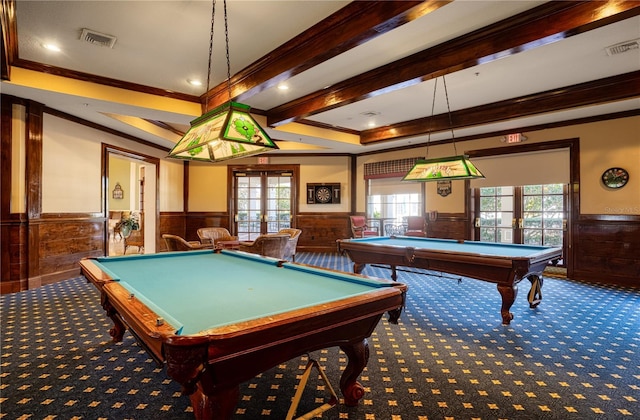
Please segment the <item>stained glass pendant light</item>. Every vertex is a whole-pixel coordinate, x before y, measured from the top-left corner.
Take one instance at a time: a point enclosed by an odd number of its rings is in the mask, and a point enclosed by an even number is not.
[[[418,181],[422,182],[463,179],[484,178],[484,176],[469,159],[468,155],[457,155],[455,140],[447,90],[445,76],[442,76],[444,87],[448,113],[455,156],[430,159],[418,159],[410,171],[403,177],[403,181]],[[437,84],[437,77],[434,86],[432,109],[432,118],[434,109]],[[429,128],[427,146],[427,156],[428,154],[428,147],[430,142],[431,128]]]
[[[250,106],[230,101],[218,107],[191,121],[191,127],[170,152],[168,157],[172,158],[210,162],[216,162],[259,154],[269,150],[278,148],[265,131],[249,113]],[[226,0],[224,0],[224,15],[226,40],[227,74],[227,86],[231,100],[229,49]],[[207,81],[207,92],[209,89],[213,43],[213,33],[215,13],[215,0],[213,0],[212,10],[211,31],[209,50],[209,63]]]
[[[450,180],[461,179],[484,178],[482,174],[469,159],[467,155],[456,156],[416,161],[414,167],[404,176],[403,180],[410,181],[427,181]]]
[[[233,102],[228,102],[192,121],[191,127],[184,136],[174,147],[168,157],[182,159],[215,162],[258,154],[269,150],[278,148],[268,135],[249,113],[250,106]]]

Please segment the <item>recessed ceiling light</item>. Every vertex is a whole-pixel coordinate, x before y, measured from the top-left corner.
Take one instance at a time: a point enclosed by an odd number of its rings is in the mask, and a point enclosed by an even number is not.
[[[187,79],[187,81],[190,85],[195,86],[202,86],[202,82],[199,80],[191,79]]]
[[[45,49],[55,52],[60,52],[61,50],[58,46],[54,44],[47,43],[42,45]]]
[[[279,84],[278,86],[278,90],[285,91],[289,89],[289,86],[284,84]]]

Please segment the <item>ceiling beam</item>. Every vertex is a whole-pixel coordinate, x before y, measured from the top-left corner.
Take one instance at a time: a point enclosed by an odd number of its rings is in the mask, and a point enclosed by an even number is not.
[[[381,128],[362,131],[360,135],[362,144],[371,144],[432,133],[507,120],[526,117],[547,112],[561,111],[572,108],[628,99],[640,96],[640,71],[637,71],[612,77],[547,91],[451,112],[451,120],[448,114],[442,114],[413,120]]]
[[[370,40],[429,13],[453,1],[430,1],[354,1],[322,21],[300,34],[231,77],[231,99],[240,102],[325,61],[330,59]],[[206,92],[201,98],[205,112],[223,104],[229,100],[229,88],[226,81]]]
[[[288,122],[295,121],[368,98],[402,88],[486,62],[525,51],[635,16],[640,15],[640,1],[616,1],[614,10],[605,8],[612,2],[549,2],[528,11],[394,62],[356,76],[323,90],[315,92],[267,111],[268,126],[277,126]]]

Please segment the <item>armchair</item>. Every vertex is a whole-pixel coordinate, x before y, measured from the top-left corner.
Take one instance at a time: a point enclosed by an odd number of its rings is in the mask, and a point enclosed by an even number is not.
[[[285,250],[287,246],[290,236],[289,234],[266,234],[258,237],[252,242],[240,242],[238,250],[242,251],[280,259],[284,259]]]
[[[216,249],[216,242],[221,241],[238,241],[238,236],[232,236],[229,231],[225,228],[219,227],[207,227],[203,228],[200,228],[196,231],[202,245],[211,246]]]
[[[408,236],[425,237],[427,236],[426,231],[426,223],[424,217],[420,216],[407,216],[407,228],[404,235]]]
[[[290,235],[284,254],[284,259],[290,260],[295,262],[295,256],[297,247],[297,243],[302,231],[301,229],[291,228],[287,228],[279,230],[278,234],[286,234]]]
[[[206,249],[211,247],[203,246],[200,242],[196,241],[188,241],[181,237],[176,235],[168,234],[163,234],[162,237],[166,244],[168,251],[188,251]]]
[[[378,236],[378,231],[370,228],[366,223],[366,218],[363,216],[350,216],[352,236],[355,238],[358,238],[372,236]]]

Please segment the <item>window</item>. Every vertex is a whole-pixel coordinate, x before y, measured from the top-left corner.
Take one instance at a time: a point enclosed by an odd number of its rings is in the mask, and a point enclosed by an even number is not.
[[[423,192],[422,183],[405,182],[400,178],[384,178],[380,179],[372,179],[368,180],[367,211],[370,226],[378,229],[381,234],[387,235],[404,233],[407,216],[422,216],[424,207]]]

